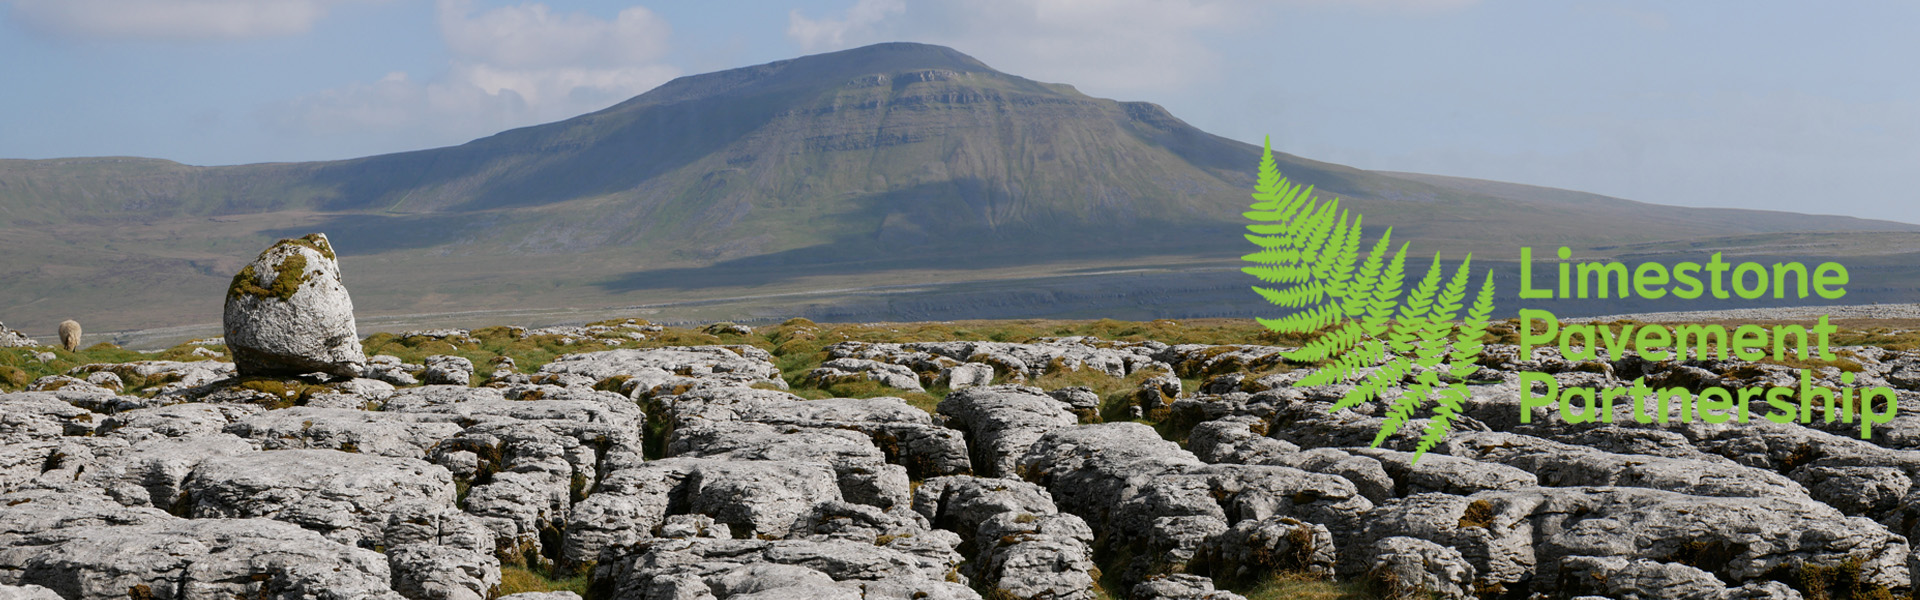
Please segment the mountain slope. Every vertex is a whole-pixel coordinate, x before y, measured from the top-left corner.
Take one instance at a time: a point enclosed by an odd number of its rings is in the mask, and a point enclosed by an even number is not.
[[[1071,88],[1002,73],[950,48],[897,42],[682,78],[609,108],[563,121],[507,131],[458,146],[328,162],[196,167],[152,159],[96,158],[0,162],[0,320],[45,320],[64,310],[140,326],[217,320],[217,296],[234,268],[275,238],[325,230],[334,239],[362,312],[384,313],[517,308],[539,305],[604,306],[861,285],[909,285],[1150,264],[1230,263],[1247,249],[1240,233],[1259,148],[1198,130],[1153,104],[1092,98]],[[1920,231],[1905,224],[1763,212],[1665,207],[1558,190],[1422,175],[1374,172],[1278,154],[1282,172],[1365,213],[1372,231],[1390,227],[1429,250],[1509,256],[1522,244],[1588,247],[1810,229]]]

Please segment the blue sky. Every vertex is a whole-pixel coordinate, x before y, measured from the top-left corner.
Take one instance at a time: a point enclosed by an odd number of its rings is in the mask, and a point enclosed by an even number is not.
[[[133,154],[207,165],[343,158],[455,144],[507,128],[546,122],[605,107],[674,77],[884,41],[904,40],[950,45],[1008,73],[1075,86],[1095,96],[1156,102],[1207,131],[1255,143],[1271,134],[1278,150],[1363,168],[1417,171],[1562,187],[1666,204],[1793,210],[1920,222],[1920,75],[1920,2],[1385,0],[863,0],[697,2],[432,0],[0,0],[0,159]]]

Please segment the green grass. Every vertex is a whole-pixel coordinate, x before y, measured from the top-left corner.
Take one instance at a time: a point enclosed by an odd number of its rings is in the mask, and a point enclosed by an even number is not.
[[[73,352],[57,347],[12,348],[0,349],[0,391],[19,391],[38,378],[50,375],[65,375],[73,368],[87,364],[124,363],[151,360],[170,360],[187,362],[210,359],[193,355],[192,350],[195,346],[184,345],[159,352],[149,353],[127,350],[111,344],[101,343]],[[131,393],[165,382],[124,381]],[[55,359],[42,363],[35,355],[44,352],[55,354]],[[224,355],[218,360],[226,360],[224,346],[211,346]]]
[[[1248,589],[1237,591],[1250,600],[1379,600],[1380,596],[1373,592],[1364,582],[1340,582],[1289,574],[1282,574],[1271,577]]]
[[[501,581],[496,596],[527,592],[570,591],[580,595],[583,599],[592,600],[596,597],[591,592],[588,575],[582,574],[556,579],[549,573],[539,570],[516,566],[501,566]]]

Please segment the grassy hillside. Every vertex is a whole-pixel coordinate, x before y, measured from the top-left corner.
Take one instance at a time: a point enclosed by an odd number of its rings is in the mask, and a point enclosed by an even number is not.
[[[918,44],[885,44],[677,79],[611,108],[555,123],[512,130],[459,146],[330,162],[201,167],[134,157],[0,162],[0,320],[37,333],[68,317],[107,331],[217,322],[220,294],[234,270],[275,239],[324,230],[334,241],[359,310],[366,315],[653,305],[834,290],[1028,280],[1150,265],[1230,267],[1245,250],[1240,229],[1259,149],[1193,128],[1156,105],[1088,97],[1069,87],[1004,74],[952,49]],[[1819,230],[1920,231],[1913,225],[1777,213],[1664,207],[1560,190],[1433,176],[1372,172],[1280,154],[1281,171],[1366,214],[1371,231],[1395,226],[1398,238],[1419,240],[1420,250],[1508,257],[1522,244],[1595,248],[1683,239]],[[1114,280],[1070,303],[1077,312],[1134,306],[1134,289],[1168,290],[1168,284]],[[917,300],[923,306],[885,310],[929,317],[986,307]]]

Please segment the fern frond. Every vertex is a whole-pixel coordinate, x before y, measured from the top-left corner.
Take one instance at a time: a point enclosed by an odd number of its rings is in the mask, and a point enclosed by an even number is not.
[[[1292,246],[1300,251],[1300,262],[1308,266],[1314,263],[1319,250],[1324,244],[1331,227],[1332,211],[1337,205],[1338,200],[1316,205],[1313,200],[1309,200],[1294,228],[1290,233]]]
[[[1430,313],[1430,319],[1439,322],[1445,322],[1452,321],[1462,305],[1470,273],[1471,255],[1469,253],[1459,266],[1438,297]]]
[[[1379,281],[1374,285],[1372,298],[1363,321],[1366,325],[1368,335],[1378,337],[1386,334],[1388,322],[1391,318],[1403,291],[1404,273],[1404,260],[1408,244],[1403,243],[1386,268]]]
[[[1375,245],[1366,259],[1350,277],[1348,286],[1342,304],[1343,312],[1346,317],[1358,319],[1366,315],[1373,301],[1372,295],[1378,282],[1384,276],[1382,272],[1386,252],[1390,244],[1391,228],[1385,234]],[[1354,225],[1356,232],[1354,239],[1357,243],[1358,218]]]
[[[1361,215],[1353,214],[1353,223],[1349,225],[1347,211],[1342,211],[1332,237],[1320,256],[1320,261],[1316,263],[1316,271],[1322,274],[1327,286],[1327,293],[1330,297],[1342,300],[1342,315],[1346,313],[1344,302],[1349,295],[1350,281],[1356,268],[1357,252],[1361,230],[1360,225]]]
[[[1324,304],[1277,319],[1256,318],[1256,320],[1264,326],[1273,331],[1284,333],[1301,333],[1319,330],[1332,324],[1337,318],[1330,306]]]
[[[1289,248],[1277,248],[1273,249],[1263,250],[1240,257],[1246,261],[1266,265],[1295,265],[1301,263],[1301,253],[1297,250]]]
[[[1313,201],[1313,186],[1305,186],[1295,183],[1285,192],[1279,206],[1280,210],[1296,215],[1303,215],[1311,212],[1309,206]]]
[[[1411,363],[1406,357],[1396,357],[1377,368],[1353,388],[1348,391],[1335,406],[1341,408],[1370,402],[1380,397],[1385,390],[1398,384],[1410,370]],[[1382,344],[1381,354],[1386,355],[1384,343]]]
[[[1405,302],[1401,306],[1398,318],[1403,320],[1424,318],[1429,312],[1432,307],[1432,302],[1437,291],[1441,274],[1439,256],[1436,254],[1425,276],[1408,295]]]
[[[1264,249],[1278,249],[1287,248],[1287,241],[1284,236],[1274,235],[1258,235],[1246,234],[1244,237],[1256,245]]]
[[[1378,340],[1365,340],[1340,356],[1333,363],[1311,373],[1296,382],[1294,387],[1305,387],[1334,384],[1348,381],[1363,367],[1371,365],[1385,355],[1385,346]],[[1347,406],[1344,396],[1342,401],[1336,404],[1336,410]]]
[[[1430,417],[1424,434],[1416,449],[1415,454],[1411,462],[1415,464],[1427,452],[1438,445],[1451,430],[1453,418],[1458,414],[1468,392],[1463,384],[1454,383],[1436,394],[1434,414]]]
[[[1283,355],[1287,360],[1298,362],[1308,362],[1317,361],[1338,354],[1356,346],[1364,337],[1364,328],[1359,322],[1347,321],[1343,326],[1310,342],[1298,349]]]
[[[1488,326],[1488,320],[1493,309],[1492,297],[1495,291],[1492,272],[1488,271],[1483,284],[1459,331],[1450,360],[1450,371],[1456,379],[1462,379],[1478,370],[1477,359],[1484,347],[1482,342]]]
[[[1295,283],[1306,279],[1308,275],[1305,268],[1297,267],[1271,266],[1248,266],[1241,269],[1244,273],[1252,275],[1267,283]]]
[[[1274,305],[1297,308],[1319,303],[1324,296],[1322,284],[1318,281],[1311,281],[1307,283],[1282,290],[1276,290],[1257,286],[1253,287],[1255,291]]]
[[[1256,190],[1251,197],[1264,203],[1275,203],[1286,182],[1279,172],[1271,150],[1271,140],[1269,136],[1266,141],[1259,167]]]
[[[1383,421],[1374,441],[1371,446],[1377,448],[1386,440],[1396,433],[1422,404],[1424,404],[1430,391],[1430,387],[1424,384],[1416,384],[1408,387],[1394,404]]]

